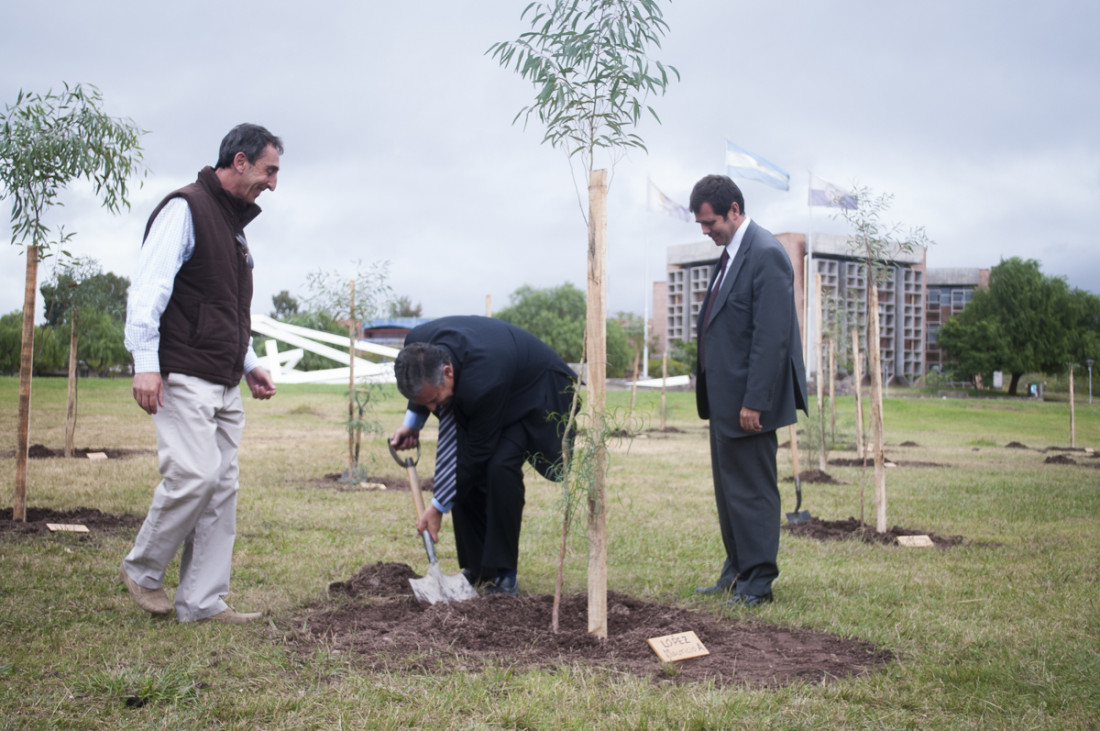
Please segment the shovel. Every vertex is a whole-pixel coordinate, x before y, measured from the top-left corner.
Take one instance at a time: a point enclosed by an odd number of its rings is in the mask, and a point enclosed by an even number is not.
[[[408,579],[417,599],[433,604],[441,602],[461,601],[478,597],[477,591],[470,584],[464,575],[445,576],[440,568],[435,551],[434,543],[428,530],[421,533],[429,562],[429,568],[424,578]],[[414,505],[418,520],[423,515],[425,508],[416,466],[420,457],[420,447],[417,445],[417,457],[415,461],[410,457],[402,461],[398,456],[394,447],[390,443],[389,448],[394,460],[407,469]]]
[[[795,511],[786,513],[786,517],[789,523],[794,524],[811,521],[811,515],[809,511],[800,511],[802,496],[800,477],[800,471],[796,432],[795,425],[790,425],[789,428],[791,452],[793,467],[796,496],[796,502]]]

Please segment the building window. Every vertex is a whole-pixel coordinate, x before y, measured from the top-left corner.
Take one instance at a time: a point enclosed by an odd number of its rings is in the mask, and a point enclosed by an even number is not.
[[[928,305],[934,307],[938,307],[940,303],[940,292],[939,288],[931,287],[928,290]]]
[[[929,347],[937,347],[939,325],[930,325],[927,334],[927,342]]]

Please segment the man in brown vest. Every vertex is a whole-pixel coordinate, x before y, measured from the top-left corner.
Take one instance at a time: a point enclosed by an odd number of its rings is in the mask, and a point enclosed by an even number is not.
[[[237,625],[261,618],[259,613],[238,613],[224,601],[228,592],[235,528],[238,475],[237,451],[245,420],[239,386],[243,376],[254,398],[269,399],[277,389],[252,350],[250,319],[253,260],[243,228],[261,212],[254,200],[265,190],[275,190],[283,143],[260,125],[240,124],[223,138],[216,167],[203,167],[195,182],[168,195],[154,210],[147,224],[136,276],[127,301],[126,345],[134,359],[133,395],[139,406],[154,417],[162,478],[134,546],[121,565],[120,577],[137,604],[152,614],[169,614],[174,606],[162,587],[166,569],[182,546],[179,583],[174,604],[178,621],[213,620]]]

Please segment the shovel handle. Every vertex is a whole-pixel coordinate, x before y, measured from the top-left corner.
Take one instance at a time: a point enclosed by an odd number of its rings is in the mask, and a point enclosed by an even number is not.
[[[416,447],[416,460],[414,461],[410,458],[403,459],[399,457],[395,448],[392,443],[388,443],[389,450],[393,459],[401,466],[405,468],[410,461],[414,466],[418,463],[421,456],[421,448],[418,443]]]
[[[795,425],[791,424],[789,428],[791,455],[794,475],[797,481],[800,472],[799,457],[797,439],[797,434],[795,429]]]

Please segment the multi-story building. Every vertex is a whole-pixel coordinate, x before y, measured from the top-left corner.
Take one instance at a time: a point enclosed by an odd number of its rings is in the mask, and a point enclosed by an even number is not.
[[[815,279],[807,276],[807,272],[821,275],[821,332],[836,343],[839,364],[848,363],[852,328],[866,334],[869,276],[865,261],[849,248],[847,236],[814,234],[808,243],[805,234],[785,233],[776,236],[790,257],[794,271],[795,296],[809,377],[817,373],[819,360],[812,346],[819,328],[813,308],[807,309],[806,304],[816,299]],[[877,266],[884,273],[878,278],[880,346],[885,378],[912,381],[926,373],[925,342],[925,284],[926,250],[918,246],[914,252],[894,251]],[[710,276],[717,261],[718,251],[710,240],[670,246],[667,257],[666,327],[662,331],[655,317],[654,330],[663,348],[668,339],[692,340],[696,337],[696,321],[710,283]],[[662,309],[656,286],[654,292],[654,312]],[[861,351],[864,364],[866,348],[865,335],[861,335]]]
[[[990,270],[975,268],[930,268],[927,272],[926,320],[927,324],[927,346],[926,350],[927,372],[943,366],[943,355],[937,343],[939,329],[950,317],[962,311],[970,301],[975,290],[979,288],[987,289],[989,285]]]

